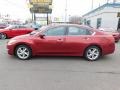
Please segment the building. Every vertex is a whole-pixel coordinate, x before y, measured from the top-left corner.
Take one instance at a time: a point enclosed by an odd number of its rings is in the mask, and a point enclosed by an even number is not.
[[[120,29],[120,3],[107,3],[89,12],[84,15],[83,16],[83,20],[85,21],[83,21],[85,25],[88,25],[95,28],[100,28],[98,27],[105,28],[111,28],[116,29],[114,30]]]

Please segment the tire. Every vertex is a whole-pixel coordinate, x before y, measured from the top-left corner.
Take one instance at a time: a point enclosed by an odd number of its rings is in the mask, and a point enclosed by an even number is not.
[[[15,57],[16,55],[18,59],[19,58],[21,60],[29,60],[32,56],[32,52],[31,48],[25,45],[20,45],[16,47],[15,52]]]
[[[114,42],[116,43],[120,42],[118,41],[120,40],[116,41]]]
[[[7,35],[3,33],[0,33],[0,39],[7,39]]]
[[[101,49],[99,47],[95,46],[91,46],[89,47],[85,50],[84,57],[89,61],[95,61],[99,59],[101,55]]]

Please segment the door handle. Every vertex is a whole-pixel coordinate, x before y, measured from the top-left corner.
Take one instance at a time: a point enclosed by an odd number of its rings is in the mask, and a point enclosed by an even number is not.
[[[63,42],[63,39],[58,39],[57,41],[59,42]]]
[[[83,39],[87,40],[91,39],[89,37],[84,37]]]

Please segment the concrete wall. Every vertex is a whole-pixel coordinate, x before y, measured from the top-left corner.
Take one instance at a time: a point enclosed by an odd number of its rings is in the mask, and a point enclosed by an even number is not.
[[[91,26],[95,28],[97,27],[97,18],[102,18],[101,27],[104,28],[110,28],[117,29],[118,21],[119,18],[117,17],[117,13],[120,12],[120,7],[106,7],[101,9],[100,9],[83,17],[83,19],[90,20],[91,22]]]

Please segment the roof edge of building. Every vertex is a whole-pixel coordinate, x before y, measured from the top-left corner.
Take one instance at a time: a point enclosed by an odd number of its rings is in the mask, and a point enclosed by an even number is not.
[[[83,15],[81,16],[83,17],[92,13],[102,8],[104,8],[108,6],[112,7],[116,6],[120,6],[120,3],[108,3],[104,4],[101,6],[95,9],[94,9]]]

